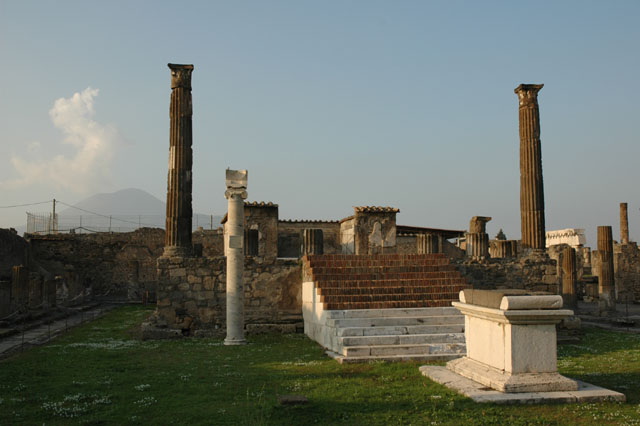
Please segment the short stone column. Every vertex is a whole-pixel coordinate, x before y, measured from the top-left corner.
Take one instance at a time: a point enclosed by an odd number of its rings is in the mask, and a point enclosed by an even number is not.
[[[620,235],[621,233],[620,242],[622,244],[629,244],[629,233],[628,220],[627,203],[620,203]]]
[[[192,235],[192,114],[191,75],[194,68],[193,65],[168,64],[171,71],[170,138],[168,181],[166,208],[166,230],[164,256],[187,256],[191,253]]]
[[[576,254],[576,250],[571,247],[566,247],[562,253],[562,260],[561,264],[562,272],[562,296],[565,307],[574,308],[577,303],[577,289]]]
[[[598,226],[597,231],[598,254],[600,258],[600,266],[598,275],[599,287],[599,298],[600,312],[611,311],[615,311],[615,289],[614,276],[613,253],[612,226]]]
[[[303,229],[303,255],[319,255],[323,254],[324,243],[323,242],[323,233],[322,229]]]
[[[224,345],[236,345],[247,344],[244,335],[244,284],[243,280],[244,258],[244,201],[247,197],[246,187],[247,189],[248,172],[244,170],[237,171],[226,169],[226,189],[225,196],[228,200],[228,217],[225,227],[226,279],[226,320],[227,334],[224,341]]]
[[[582,251],[583,261],[583,266],[586,267],[591,268],[591,248],[589,247],[582,247]]]
[[[569,310],[562,309],[562,298],[558,295],[534,295],[522,290],[462,290],[460,294],[460,301],[452,303],[465,317],[466,356],[449,362],[446,368],[463,376],[499,391],[509,393],[528,392],[573,391],[578,390],[578,383],[557,373],[557,357],[556,324],[574,313]]]
[[[417,252],[419,254],[434,254],[440,252],[440,240],[438,235],[434,234],[419,234],[416,236]]]
[[[469,232],[466,235],[466,240],[467,256],[475,260],[481,260],[489,257],[489,237],[486,231],[486,223],[492,219],[491,217],[479,216],[474,216],[470,222]]]
[[[545,228],[543,183],[541,150],[539,109],[537,95],[544,85],[540,84],[521,84],[514,90],[519,99],[520,166],[520,196],[521,218],[521,234],[522,246],[545,251]]]

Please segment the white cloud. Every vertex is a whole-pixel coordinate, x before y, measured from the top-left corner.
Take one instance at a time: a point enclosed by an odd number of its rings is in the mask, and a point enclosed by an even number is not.
[[[0,186],[13,189],[35,186],[53,186],[57,189],[70,190],[77,193],[86,193],[104,187],[110,180],[111,161],[122,140],[116,128],[109,125],[104,125],[95,121],[94,100],[100,91],[90,87],[70,97],[57,99],[49,112],[53,125],[64,133],[63,143],[72,146],[72,153],[68,155],[58,154],[48,158],[42,158],[40,143],[36,142],[29,144],[26,158],[18,155],[12,155],[11,162],[18,176],[14,179],[0,183]]]

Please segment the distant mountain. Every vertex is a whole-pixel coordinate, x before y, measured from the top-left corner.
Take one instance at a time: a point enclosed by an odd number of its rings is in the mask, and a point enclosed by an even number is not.
[[[165,203],[144,190],[133,188],[129,188],[110,193],[95,194],[75,204],[74,207],[106,215],[165,215]],[[70,208],[60,209],[60,215],[77,215],[81,213],[78,209]]]
[[[72,207],[65,207],[59,204],[58,213],[58,229],[63,232],[73,229],[77,232],[94,231],[106,231],[123,232],[133,230],[140,226],[145,227],[165,227],[166,204],[146,191],[135,188],[129,188],[110,193],[96,194],[78,202]],[[195,213],[193,219],[193,230],[200,226],[206,229],[211,227],[213,221],[213,229],[219,227],[222,216],[213,216],[213,220],[210,215]]]

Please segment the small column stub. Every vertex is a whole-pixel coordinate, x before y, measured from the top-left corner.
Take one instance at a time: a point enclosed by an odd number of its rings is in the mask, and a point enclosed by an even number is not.
[[[562,294],[564,305],[565,307],[572,308],[576,307],[577,301],[577,282],[576,259],[576,250],[571,247],[566,247],[562,253]]]
[[[164,256],[187,256],[191,254],[192,238],[192,114],[191,75],[194,68],[193,65],[167,64],[171,71],[170,138],[167,199],[166,206],[166,230]]]
[[[234,170],[226,169],[226,187],[225,196],[228,200],[228,219],[225,225],[225,234],[224,238],[226,258],[226,318],[227,334],[224,341],[224,345],[239,345],[246,344],[244,333],[244,283],[243,279],[244,259],[244,201],[247,197],[248,170]]]
[[[521,84],[514,90],[519,99],[519,125],[520,147],[520,193],[522,246],[538,250],[545,250],[545,236],[544,198],[541,151],[539,109],[537,96],[544,84]]]

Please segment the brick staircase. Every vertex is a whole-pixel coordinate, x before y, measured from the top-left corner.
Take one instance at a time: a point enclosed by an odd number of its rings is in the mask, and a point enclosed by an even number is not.
[[[364,362],[370,360],[398,361],[403,360],[448,360],[464,355],[464,317],[450,303],[457,300],[459,291],[469,287],[462,276],[443,254],[417,255],[388,254],[384,255],[314,255],[303,258],[303,314],[305,322],[305,333],[325,347],[329,354],[341,362]]]

